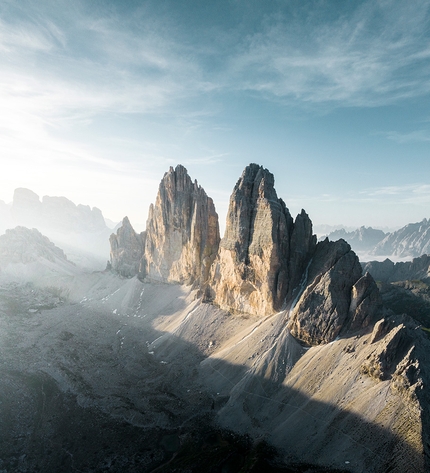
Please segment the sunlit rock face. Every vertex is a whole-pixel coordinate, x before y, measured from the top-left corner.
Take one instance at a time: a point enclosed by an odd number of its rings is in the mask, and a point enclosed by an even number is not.
[[[112,269],[125,277],[132,277],[138,274],[142,258],[144,253],[145,241],[145,231],[139,234],[135,232],[127,216],[125,217],[120,228],[118,229],[116,234],[112,234],[109,239],[111,248],[110,255],[110,260]]]
[[[291,307],[288,327],[293,335],[308,344],[312,345],[330,342],[343,332],[352,331],[365,327],[375,321],[381,306],[381,298],[375,282],[369,272],[362,276],[362,269],[357,256],[343,239],[333,243],[326,240],[318,244],[309,266],[303,291],[296,303]]]
[[[312,224],[304,210],[294,222],[282,199],[278,199],[274,186],[274,177],[268,170],[255,164],[250,164],[244,171],[234,189],[230,200],[225,235],[221,242],[219,253],[211,271],[210,283],[206,292],[208,297],[212,298],[214,303],[229,311],[265,315],[281,309],[286,300],[300,280],[301,275],[315,247],[316,240],[312,233]]]
[[[187,284],[196,282],[203,283],[207,279],[210,267],[217,253],[220,239],[218,217],[212,200],[195,180],[193,183],[184,166],[178,165],[175,169],[171,167],[161,181],[155,204],[150,206],[147,223],[145,249],[140,272],[150,280],[183,283]]]

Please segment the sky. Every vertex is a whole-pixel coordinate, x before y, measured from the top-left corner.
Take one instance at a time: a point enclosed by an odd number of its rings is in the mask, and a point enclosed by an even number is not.
[[[99,207],[107,218],[119,222],[126,214],[140,231],[144,227],[150,202],[154,202],[160,180],[169,167],[182,164],[214,200],[223,228],[230,195],[246,164],[259,163],[275,175],[275,188],[294,216],[304,207],[314,224],[365,226],[394,229],[430,216],[430,3],[426,0],[315,1],[289,0],[145,0],[141,1],[77,0],[0,0],[0,200],[11,203],[15,187],[26,187],[40,195],[65,196],[75,203]]]

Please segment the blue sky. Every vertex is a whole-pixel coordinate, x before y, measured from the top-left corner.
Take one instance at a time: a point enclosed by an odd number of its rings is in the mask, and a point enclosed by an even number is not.
[[[296,1],[218,0],[214,2],[166,0],[142,1],[57,1],[1,0],[0,15],[0,199],[9,202],[16,187],[27,187],[41,195],[64,195],[75,202],[99,207],[107,217],[117,221],[127,214],[133,223],[145,223],[149,204],[154,201],[160,179],[170,166],[182,163],[213,199],[223,224],[230,194],[245,165],[256,161],[274,173],[276,189],[294,215],[304,208],[315,224],[342,224],[353,226],[399,227],[430,216],[430,3],[426,1]]]

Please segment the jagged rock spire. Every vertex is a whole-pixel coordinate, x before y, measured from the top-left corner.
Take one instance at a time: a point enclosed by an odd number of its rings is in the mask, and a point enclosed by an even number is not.
[[[312,225],[306,213],[302,212],[295,223],[283,201],[279,199],[274,188],[274,177],[268,170],[256,164],[251,164],[246,167],[231,196],[227,218],[225,235],[221,242],[218,256],[211,271],[210,286],[207,292],[220,307],[233,311],[264,315],[281,309],[288,295],[301,277],[294,275],[303,269],[315,244],[315,238],[312,234]]]
[[[127,216],[123,220],[116,234],[112,234],[109,239],[111,248],[110,255],[111,268],[120,274],[125,277],[132,277],[138,274],[140,263],[144,253],[145,241],[145,231],[140,234],[135,232]]]
[[[209,269],[216,255],[220,241],[218,217],[212,200],[197,182],[193,183],[186,170],[182,165],[178,165],[174,170],[171,166],[161,181],[155,204],[150,206],[147,224],[145,250],[141,268],[142,274],[151,280],[182,283],[205,282],[208,276]]]

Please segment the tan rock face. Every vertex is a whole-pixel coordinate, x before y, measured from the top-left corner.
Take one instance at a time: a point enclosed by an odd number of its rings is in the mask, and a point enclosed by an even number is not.
[[[315,238],[312,234],[312,225],[304,210],[297,218],[295,223],[283,201],[278,199],[274,186],[274,177],[268,170],[255,164],[251,164],[244,171],[233,191],[230,201],[225,234],[221,242],[219,253],[212,268],[207,293],[217,305],[226,310],[262,315],[269,314],[281,309],[286,299],[298,282],[315,245]]]
[[[160,184],[155,204],[150,207],[147,224],[145,249],[141,267],[142,274],[151,280],[184,283],[203,282],[207,279],[210,267],[217,253],[220,239],[218,217],[212,200],[196,182],[191,181],[186,169],[179,164],[175,169],[171,168],[164,176]]]
[[[110,261],[113,270],[125,277],[132,277],[138,274],[139,272],[140,263],[144,253],[145,239],[145,233],[143,232],[139,234],[135,232],[127,216],[122,220],[122,226],[118,229],[116,234],[112,234],[109,239],[111,248],[110,255]]]

